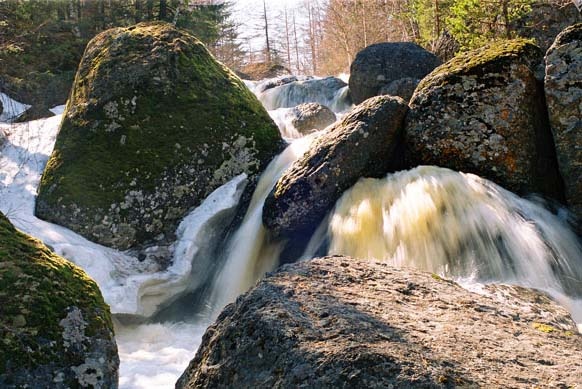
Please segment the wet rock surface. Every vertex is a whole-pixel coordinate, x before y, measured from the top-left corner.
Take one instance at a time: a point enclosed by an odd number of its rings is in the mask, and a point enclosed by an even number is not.
[[[215,189],[242,173],[253,176],[280,150],[280,135],[275,125],[257,99],[234,74],[215,60],[203,45],[194,37],[165,23],[143,23],[132,27],[108,30],[96,36],[89,44],[80,65],[69,103],[65,111],[54,150],[43,174],[36,204],[36,213],[39,217],[64,226],[98,243],[121,249],[160,246],[163,253],[181,219]]]
[[[436,165],[464,172],[474,173],[491,180],[519,194],[537,192],[562,200],[563,194],[542,90],[535,77],[535,72],[542,60],[542,54],[538,47],[523,40],[513,40],[494,44],[460,55],[436,69],[419,84],[410,103],[410,110],[406,120],[405,136],[411,164]]]
[[[267,228],[276,236],[290,237],[297,234],[309,236],[334,205],[343,192],[350,187],[361,177],[379,177],[396,168],[398,161],[398,150],[401,145],[403,120],[408,108],[405,102],[397,97],[379,96],[370,99],[358,106],[341,120],[332,126],[327,133],[318,138],[308,152],[294,163],[281,177],[267,198],[263,210],[263,221]]]
[[[336,118],[335,114],[327,107],[317,103],[305,103],[297,106],[292,109],[291,113],[294,117],[291,121],[292,126],[301,134],[305,135],[318,130],[322,130],[331,124],[335,122]]]
[[[381,88],[398,79],[407,78],[421,79],[442,63],[437,57],[416,44],[409,42],[381,43],[370,45],[359,52],[350,67],[350,73],[349,88],[354,104],[358,104],[369,98],[380,94]]]
[[[581,221],[582,219],[582,83],[581,79],[582,71],[582,24],[577,24],[566,29],[559,35],[546,54],[545,92],[551,127],[554,138],[560,172],[564,180],[566,199],[567,203]]]
[[[582,354],[582,339],[567,311],[540,292],[513,286],[491,285],[484,288],[485,295],[469,292],[455,283],[432,274],[410,269],[397,269],[384,264],[343,257],[329,257],[284,266],[226,308],[205,334],[197,354],[177,383],[176,388],[215,387],[367,387],[374,388],[427,387],[577,387],[582,371],[577,355]]]
[[[105,303],[97,285],[83,270],[53,253],[42,243],[16,230],[4,215],[0,214],[0,339],[0,388],[57,388],[61,389],[77,387],[117,388],[119,361],[109,308]]]

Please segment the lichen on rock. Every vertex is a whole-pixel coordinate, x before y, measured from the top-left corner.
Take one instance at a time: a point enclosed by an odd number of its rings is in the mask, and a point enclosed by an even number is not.
[[[436,165],[483,176],[519,194],[537,192],[562,200],[563,196],[561,179],[558,172],[542,89],[535,76],[543,58],[539,48],[525,40],[518,39],[494,43],[486,47],[462,54],[437,68],[420,82],[410,102],[410,110],[406,120],[405,135],[409,158],[412,164]]]
[[[139,248],[148,244],[161,244],[170,241],[181,218],[215,189],[241,173],[256,174],[280,150],[280,135],[275,125],[257,99],[234,74],[216,60],[196,38],[165,23],[142,23],[132,27],[111,29],[96,36],[88,45],[80,65],[53,152],[42,177],[35,211],[39,217],[67,227],[99,243],[120,249]]]
[[[105,303],[97,285],[83,270],[53,253],[40,242],[16,230],[4,216],[0,213],[0,339],[0,388],[43,387],[66,388],[77,387],[112,388],[117,387],[119,361],[109,308]]]
[[[566,199],[568,204],[580,220],[582,220],[582,84],[581,80],[582,68],[582,22],[564,30],[557,38],[546,54],[545,92],[552,132],[555,143],[560,171],[564,179]]]

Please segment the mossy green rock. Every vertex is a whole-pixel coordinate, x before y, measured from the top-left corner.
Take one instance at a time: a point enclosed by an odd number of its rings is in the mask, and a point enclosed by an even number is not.
[[[520,194],[535,192],[562,199],[563,195],[541,84],[536,77],[536,72],[542,61],[542,54],[539,48],[525,40],[509,40],[495,43],[480,49],[462,54],[439,67],[421,81],[410,102],[410,110],[406,120],[405,135],[409,158],[413,164],[437,165],[460,171],[478,174]]]
[[[36,205],[37,216],[67,227],[101,244],[122,249],[163,241],[170,241],[179,222],[185,214],[215,189],[241,173],[256,174],[280,149],[280,135],[275,125],[259,102],[238,77],[217,61],[196,38],[165,23],[143,23],[132,27],[111,29],[96,36],[88,45],[78,71],[53,152],[42,177]]]
[[[0,215],[0,387],[63,388],[85,387],[104,388],[117,388],[119,361],[109,309],[105,303],[97,285],[83,270],[53,253],[42,243],[16,230],[4,215]]]

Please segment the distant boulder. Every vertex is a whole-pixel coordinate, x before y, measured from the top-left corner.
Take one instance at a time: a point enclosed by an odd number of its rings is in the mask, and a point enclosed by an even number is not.
[[[567,203],[582,222],[582,86],[581,82],[582,76],[582,24],[577,24],[566,29],[560,33],[546,54],[545,92],[549,114],[551,127],[556,147],[559,166],[565,185],[565,191]]]
[[[349,88],[354,104],[358,104],[371,97],[378,95],[383,87],[398,79],[406,78],[421,79],[441,63],[439,59],[434,55],[416,44],[408,42],[382,43],[370,45],[359,52],[350,67],[350,73]]]
[[[54,149],[43,174],[36,203],[36,216],[64,226],[98,243],[120,249],[132,248],[139,250],[147,245],[161,246],[173,240],[175,231],[182,218],[214,190],[243,172],[254,177],[280,150],[281,138],[277,128],[260,103],[239,78],[214,59],[202,43],[192,36],[165,23],[142,23],[132,27],[111,29],[96,36],[88,45],[80,65],[69,103],[65,111]]]
[[[401,98],[388,96],[379,96],[370,99],[358,106],[321,136],[304,156],[294,162],[278,181],[266,200],[263,209],[263,223],[277,237],[310,236],[346,189],[352,186],[360,177],[380,177],[395,169],[397,165],[399,147],[401,147],[403,123],[408,107]]]
[[[16,230],[4,215],[0,213],[0,339],[0,388],[78,388],[82,387],[105,388],[117,388],[119,359],[110,312],[96,283],[81,269],[50,251],[44,244]]]
[[[267,62],[256,62],[258,63],[253,63],[246,66],[240,71],[247,76],[249,80],[255,80],[255,81],[287,75],[291,74],[290,70],[281,65]]]
[[[536,387],[569,388],[579,385],[582,369],[576,356],[582,355],[582,338],[568,312],[541,292],[520,287],[487,284],[479,295],[436,275],[408,268],[398,269],[382,263],[345,257],[327,257],[284,266],[225,308],[216,321],[205,333],[196,355],[176,384],[176,388],[446,388],[513,388]]]
[[[297,76],[291,75],[278,76],[280,77],[270,78],[259,82],[255,88],[256,93],[262,93],[270,89],[287,84],[293,82],[300,80]],[[310,79],[310,77],[301,77],[302,80]]]
[[[562,199],[561,184],[541,86],[536,79],[535,72],[542,60],[542,53],[538,47],[524,40],[511,40],[492,44],[483,48],[461,54],[438,68],[421,81],[410,103],[410,110],[406,120],[405,137],[412,165],[436,165],[459,171],[477,174],[519,194],[535,192]]]
[[[291,112],[292,115],[291,124],[299,133],[305,135],[315,131],[323,129],[336,121],[336,115],[327,107],[317,103],[304,103],[293,108]]]

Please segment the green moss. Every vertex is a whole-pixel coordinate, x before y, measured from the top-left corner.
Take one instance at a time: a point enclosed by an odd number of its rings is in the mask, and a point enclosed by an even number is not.
[[[131,187],[150,193],[157,192],[166,176],[179,177],[181,170],[200,168],[200,185],[203,189],[194,203],[183,205],[187,209],[196,205],[218,185],[209,185],[209,178],[230,155],[223,143],[232,143],[241,136],[248,140],[248,148],[256,151],[255,159],[267,163],[278,148],[280,136],[275,125],[260,103],[239,78],[217,61],[197,39],[164,23],[143,23],[130,28],[117,28],[98,35],[89,45],[79,68],[71,97],[66,109],[54,150],[41,180],[36,212],[42,217],[66,225],[66,221],[56,219],[53,210],[68,207],[80,207],[86,215],[98,215],[108,211],[111,205],[122,203]],[[122,210],[119,217],[130,220],[128,213]],[[256,173],[260,167],[256,164],[247,173]],[[38,204],[47,204],[46,211]]]
[[[516,39],[512,40],[505,40],[492,43],[481,48],[460,54],[437,68],[423,79],[417,88],[417,91],[433,86],[447,84],[457,80],[462,76],[500,73],[508,66],[512,63],[520,62],[533,69],[542,59],[542,52],[531,40],[523,39]]]
[[[68,308],[75,307],[80,308],[88,325],[85,331],[86,336],[110,337],[113,330],[109,309],[105,303],[95,282],[80,268],[53,253],[42,243],[16,230],[4,215],[0,214],[0,340],[0,375],[12,369],[25,369],[48,363],[65,360],[73,357],[64,349],[63,338],[63,329],[58,323],[67,316]],[[84,361],[70,360],[70,366]]]

